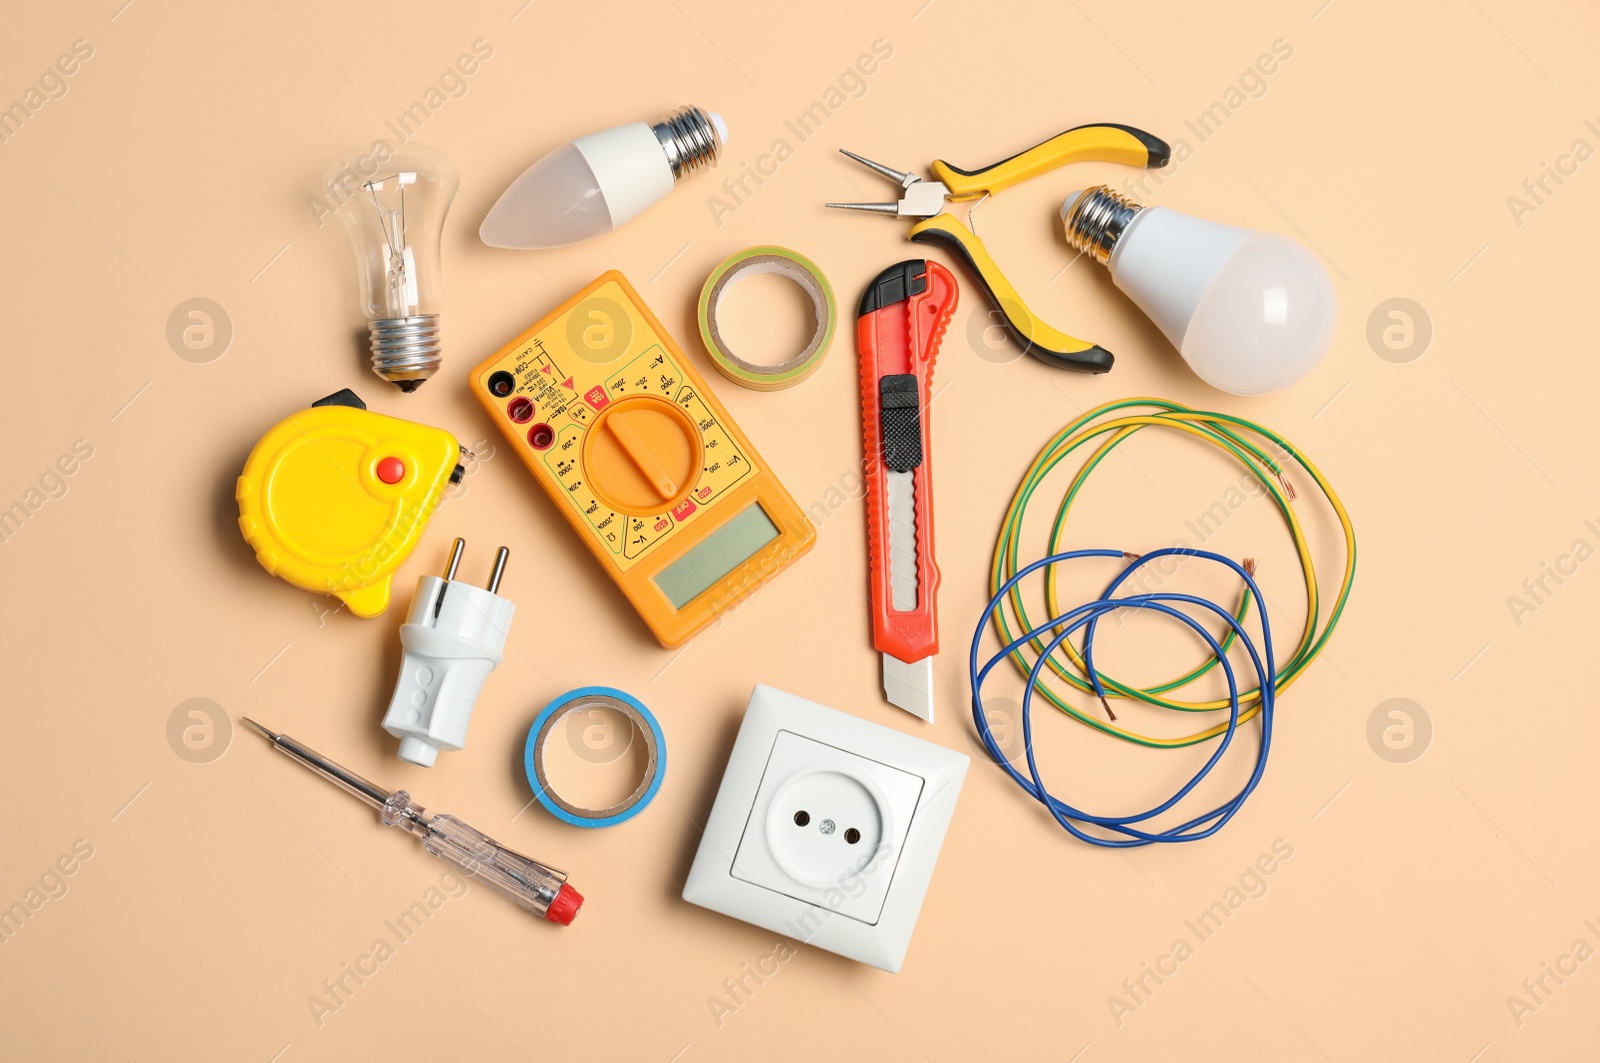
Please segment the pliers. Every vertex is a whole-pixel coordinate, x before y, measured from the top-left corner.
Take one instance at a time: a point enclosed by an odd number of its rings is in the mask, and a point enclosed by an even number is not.
[[[1023,349],[1050,365],[1083,372],[1102,373],[1112,368],[1113,354],[1098,345],[1080,340],[1041,321],[1030,312],[973,230],[946,210],[947,203],[977,201],[1063,165],[1083,161],[1113,162],[1145,168],[1163,168],[1170,159],[1170,146],[1153,135],[1126,125],[1098,124],[1075,127],[1010,158],[980,170],[966,171],[939,159],[931,162],[932,179],[896,170],[841,148],[842,153],[900,184],[905,192],[897,203],[830,203],[826,206],[924,219],[911,226],[909,240],[939,246],[962,260],[1006,322],[1007,331]]]

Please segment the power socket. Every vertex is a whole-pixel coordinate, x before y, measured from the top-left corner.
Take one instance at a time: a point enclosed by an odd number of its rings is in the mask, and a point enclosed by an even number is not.
[[[855,877],[863,884],[834,907],[838,914],[876,925],[924,784],[921,777],[784,729],[776,735],[731,872],[734,877],[814,905],[827,905],[829,892]]]
[[[683,894],[685,900],[892,972],[900,969],[969,761],[967,756],[759,684],[754,690]]]

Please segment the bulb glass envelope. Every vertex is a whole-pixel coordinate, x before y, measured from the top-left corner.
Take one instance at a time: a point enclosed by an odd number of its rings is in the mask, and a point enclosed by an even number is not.
[[[409,145],[398,151],[352,151],[333,163],[323,184],[354,250],[358,262],[359,296],[363,312],[368,321],[438,314],[441,300],[440,242],[444,219],[460,185],[456,166],[442,153],[421,145]]]

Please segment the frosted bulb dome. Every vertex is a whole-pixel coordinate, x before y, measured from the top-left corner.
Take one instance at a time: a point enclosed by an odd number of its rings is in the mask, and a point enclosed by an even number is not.
[[[1195,373],[1214,387],[1239,395],[1258,395],[1284,388],[1304,378],[1317,366],[1331,342],[1336,322],[1336,296],[1322,264],[1303,246],[1278,234],[1254,232],[1235,249],[1211,280],[1194,311],[1178,348]]]
[[[485,216],[480,228],[480,237],[487,246],[541,249],[571,245],[610,232],[614,226],[600,182],[578,144],[569,142],[549,153],[519,176]]]

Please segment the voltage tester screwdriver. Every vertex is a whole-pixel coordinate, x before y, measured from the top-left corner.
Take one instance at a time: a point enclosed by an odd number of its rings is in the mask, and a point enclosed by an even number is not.
[[[379,811],[383,822],[420,836],[427,851],[456,865],[465,873],[493,887],[520,906],[549,921],[569,926],[584,900],[566,881],[566,873],[516,853],[447,813],[429,816],[403,789],[391,793],[331,761],[286,735],[273,733],[247,717],[240,721],[273,743],[276,748]]]

